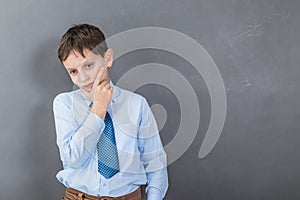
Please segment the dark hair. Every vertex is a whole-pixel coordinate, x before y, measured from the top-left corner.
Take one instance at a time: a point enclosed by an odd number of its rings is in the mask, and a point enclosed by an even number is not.
[[[59,58],[61,62],[65,61],[69,55],[71,51],[78,51],[84,58],[85,56],[83,52],[85,48],[86,49],[87,49],[98,55],[100,54],[103,57],[108,48],[105,39],[105,37],[102,31],[97,27],[93,25],[87,24],[78,24],[80,25],[75,25],[67,30],[67,31],[61,38],[58,50],[58,58]]]

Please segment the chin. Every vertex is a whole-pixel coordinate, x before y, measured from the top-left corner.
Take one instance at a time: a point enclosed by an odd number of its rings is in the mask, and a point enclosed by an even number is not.
[[[91,89],[80,88],[81,91],[83,92],[90,93],[91,91]]]

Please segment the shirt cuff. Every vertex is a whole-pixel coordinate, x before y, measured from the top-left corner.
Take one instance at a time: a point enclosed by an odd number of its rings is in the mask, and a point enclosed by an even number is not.
[[[160,190],[156,189],[158,188],[150,187],[147,192],[147,200],[162,200],[162,196]]]
[[[99,116],[94,113],[90,112],[87,118],[86,119],[85,124],[84,124],[87,128],[91,129],[94,133],[98,133],[100,131],[102,132],[104,130],[105,126],[104,120],[102,120]]]
[[[76,142],[81,142],[89,152],[93,152],[93,150],[96,144],[99,139],[101,134],[99,133],[103,132],[104,128],[105,128],[105,124],[103,120],[100,117],[93,113],[90,113],[86,119],[86,120],[80,128],[80,130],[77,135],[76,133],[73,138],[74,139],[78,141]]]

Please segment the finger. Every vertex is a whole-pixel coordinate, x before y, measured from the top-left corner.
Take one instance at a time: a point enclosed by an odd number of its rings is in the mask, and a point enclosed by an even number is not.
[[[104,80],[100,82],[99,85],[100,86],[103,88],[104,86],[105,88],[108,83],[106,80]]]
[[[105,84],[105,87],[108,89],[111,87],[110,82],[107,82],[107,84]]]
[[[112,94],[114,90],[114,88],[110,86],[108,89]]]
[[[93,88],[100,84],[100,80],[103,73],[106,68],[105,67],[101,67],[97,75],[93,85]]]

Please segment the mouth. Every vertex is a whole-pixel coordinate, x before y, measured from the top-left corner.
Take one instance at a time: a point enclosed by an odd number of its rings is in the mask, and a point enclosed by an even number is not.
[[[93,83],[89,83],[91,84],[88,84],[82,87],[83,88],[87,90],[88,90],[92,89]]]

